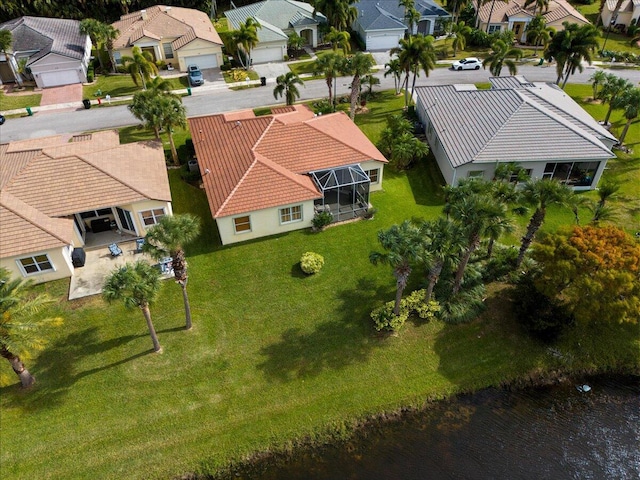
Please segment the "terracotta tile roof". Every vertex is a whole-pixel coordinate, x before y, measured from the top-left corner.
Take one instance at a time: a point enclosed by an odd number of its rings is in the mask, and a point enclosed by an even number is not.
[[[73,237],[73,219],[51,218],[7,192],[0,192],[0,225],[2,225],[2,235],[0,235],[0,258],[3,258],[45,250],[56,247],[60,247],[71,244]]]
[[[145,36],[153,39],[160,40],[165,37],[174,39],[171,46],[176,50],[196,39],[200,39],[221,45],[222,42],[206,13],[194,9],[157,5],[145,9],[146,20],[142,10],[123,16],[111,25],[120,31],[119,37],[114,42],[114,48],[118,49],[132,46],[137,41]]]
[[[70,142],[62,136],[16,142],[0,146],[0,184],[3,203],[2,238],[7,251],[14,251],[16,247],[4,240],[9,225],[13,228],[24,227],[27,237],[31,243],[24,243],[34,252],[48,242],[49,247],[56,246],[59,240],[71,244],[70,230],[66,230],[69,220],[54,219],[83,211],[149,199],[171,201],[170,192],[162,146],[156,142],[141,142],[132,144],[120,145],[116,131],[106,131],[75,138]],[[34,150],[39,144],[42,148]]]
[[[307,174],[311,171],[374,160],[386,163],[386,159],[349,118],[343,113],[315,117],[312,111],[302,105],[279,110],[279,114],[257,117],[247,117],[245,111],[232,114],[190,118],[189,122],[200,167],[212,214],[215,218],[322,197]]]

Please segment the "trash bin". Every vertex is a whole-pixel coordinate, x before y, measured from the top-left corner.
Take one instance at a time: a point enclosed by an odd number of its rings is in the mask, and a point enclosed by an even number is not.
[[[543,65],[544,61],[544,58],[540,58],[538,65],[539,66]]]
[[[261,86],[266,86],[266,77],[260,77],[260,80]]]
[[[188,163],[188,168],[190,172],[198,172],[199,170],[198,161],[196,160],[189,160]]]
[[[3,125],[5,122],[5,118],[4,116],[0,114],[0,125]]]
[[[83,248],[74,248],[71,258],[72,258],[72,262],[73,266],[77,268],[82,267],[85,265],[86,257],[86,253]]]
[[[31,109],[31,107],[26,107],[26,111],[28,115],[28,116],[32,116],[33,114],[33,113]]]
[[[187,93],[189,97],[190,95],[191,97],[192,93],[191,87],[187,87]]]
[[[85,109],[90,109],[91,105],[91,101],[88,99],[83,99],[83,102],[82,100]]]

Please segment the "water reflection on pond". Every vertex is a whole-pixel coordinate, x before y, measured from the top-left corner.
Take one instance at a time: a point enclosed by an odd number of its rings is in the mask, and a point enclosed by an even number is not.
[[[593,389],[587,393],[580,393],[574,384],[511,392],[492,389],[439,405],[426,412],[411,414],[403,421],[378,427],[366,437],[338,447],[327,447],[313,454],[304,454],[283,468],[272,469],[258,478],[262,480],[288,479],[347,480],[363,479],[372,480],[475,479],[640,479],[640,383],[637,377],[620,379],[597,378],[586,380]]]

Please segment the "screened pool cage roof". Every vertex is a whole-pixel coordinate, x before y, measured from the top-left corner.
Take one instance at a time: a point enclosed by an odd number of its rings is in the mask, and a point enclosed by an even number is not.
[[[344,186],[353,185],[370,182],[369,178],[363,170],[360,165],[348,165],[350,166],[341,167],[333,169],[310,172],[310,173],[316,184],[323,192],[327,190],[338,188]]]

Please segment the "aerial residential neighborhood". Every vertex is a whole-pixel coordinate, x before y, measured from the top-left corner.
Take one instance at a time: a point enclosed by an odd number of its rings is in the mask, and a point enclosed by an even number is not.
[[[63,2],[9,2],[0,5],[0,306],[0,468],[3,478],[265,479],[282,478],[533,478],[554,478],[558,471],[570,478],[634,478],[640,474],[636,453],[640,386],[640,9],[637,0],[584,3],[569,1],[444,2],[439,0],[298,0]]]

